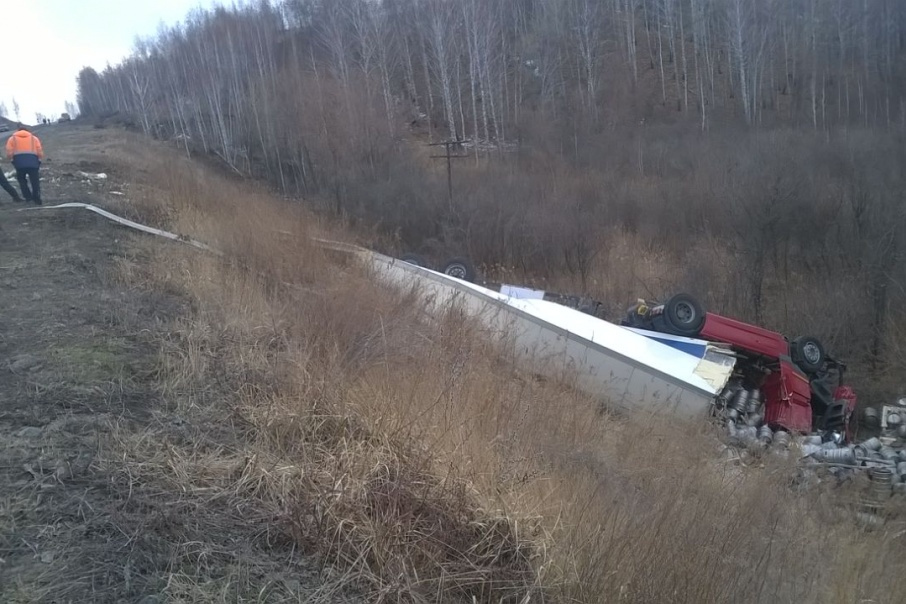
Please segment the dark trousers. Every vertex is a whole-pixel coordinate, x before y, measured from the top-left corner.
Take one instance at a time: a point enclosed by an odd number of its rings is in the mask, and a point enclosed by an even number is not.
[[[22,191],[23,196],[26,201],[33,201],[40,204],[41,200],[39,176],[39,168],[17,168],[16,173],[18,182]],[[29,189],[29,180],[31,185],[31,189]]]
[[[12,197],[14,201],[21,201],[19,194],[6,178],[2,170],[2,167],[0,167],[0,187],[8,193]]]

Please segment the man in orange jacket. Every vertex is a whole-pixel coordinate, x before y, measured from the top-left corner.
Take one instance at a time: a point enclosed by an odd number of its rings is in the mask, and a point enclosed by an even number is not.
[[[40,140],[20,124],[16,132],[7,140],[6,147],[7,158],[11,160],[16,170],[17,178],[25,200],[40,205],[42,204],[40,190],[39,169],[44,156]],[[29,189],[29,180],[31,185]]]

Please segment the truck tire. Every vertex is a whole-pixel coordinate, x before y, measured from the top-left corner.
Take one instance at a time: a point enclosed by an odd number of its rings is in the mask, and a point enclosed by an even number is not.
[[[663,314],[666,324],[674,334],[687,337],[696,337],[704,326],[705,318],[705,312],[701,304],[693,297],[687,294],[675,294],[664,305]]]
[[[401,256],[400,260],[407,263],[424,268],[430,268],[426,260],[421,256],[417,254],[413,253],[406,253]]]
[[[790,352],[793,362],[806,373],[815,373],[821,369],[826,359],[825,349],[818,339],[810,336],[801,336],[794,339],[790,344]]]
[[[476,276],[476,272],[474,267],[468,259],[461,257],[454,257],[444,264],[441,272],[452,277],[469,282],[474,282]]]

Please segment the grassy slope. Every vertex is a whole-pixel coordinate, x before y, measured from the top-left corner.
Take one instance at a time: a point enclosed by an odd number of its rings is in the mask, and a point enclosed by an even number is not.
[[[122,262],[122,278],[132,287],[176,292],[190,300],[193,311],[161,341],[161,373],[173,412],[203,427],[208,439],[204,446],[160,442],[153,434],[115,439],[109,459],[121,459],[129,475],[165,490],[203,489],[208,498],[194,512],[202,516],[222,506],[258,510],[251,522],[306,551],[320,552],[373,599],[428,601],[513,600],[663,602],[758,601],[902,601],[906,596],[906,579],[886,566],[906,553],[900,535],[889,531],[862,532],[827,498],[791,489],[789,468],[778,462],[757,462],[746,468],[721,460],[713,437],[704,426],[671,424],[658,417],[611,417],[566,384],[543,382],[520,372],[503,349],[454,313],[435,321],[424,316],[405,294],[381,290],[359,269],[322,253],[307,241],[311,235],[351,239],[353,235],[274,199],[253,187],[179,158],[174,149],[119,133],[113,167],[136,184],[135,212],[148,221],[203,240],[228,253],[224,260],[180,246],[141,242],[150,260]],[[240,438],[219,443],[220,435],[238,433]]]

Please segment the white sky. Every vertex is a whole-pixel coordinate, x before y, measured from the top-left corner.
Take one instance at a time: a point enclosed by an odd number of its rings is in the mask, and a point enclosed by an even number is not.
[[[34,124],[36,112],[55,117],[64,111],[64,101],[76,101],[76,76],[82,67],[91,66],[100,71],[109,63],[116,64],[130,54],[136,38],[154,35],[161,24],[172,25],[183,21],[190,11],[199,7],[208,8],[217,5],[233,5],[231,0],[1,0],[3,26],[0,30],[0,46],[3,50],[0,60],[0,101],[7,105],[9,119],[14,119],[12,98],[19,102],[21,121]]]

